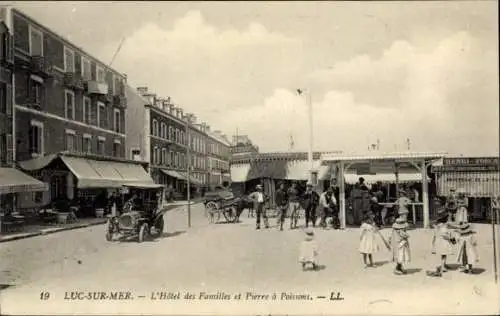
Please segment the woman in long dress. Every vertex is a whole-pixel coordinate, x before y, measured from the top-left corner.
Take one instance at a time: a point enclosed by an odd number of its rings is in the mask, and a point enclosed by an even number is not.
[[[467,211],[468,205],[468,199],[465,195],[465,193],[463,189],[459,189],[457,198],[456,203],[457,201],[457,211],[455,217],[455,221],[460,224],[469,222],[468,221],[468,209]]]
[[[432,241],[432,254],[435,254],[440,260],[440,266],[436,267],[436,272],[432,276],[442,276],[442,273],[447,271],[447,267],[446,263],[447,257],[453,253],[453,249],[454,237],[451,231],[448,226],[448,213],[443,211],[438,214],[437,224],[435,225],[433,238]]]
[[[374,215],[370,213],[366,214],[363,222],[360,228],[360,243],[359,250],[363,257],[363,261],[366,267],[373,267],[373,253],[378,251],[379,247],[377,241],[376,242],[377,229],[374,223]]]

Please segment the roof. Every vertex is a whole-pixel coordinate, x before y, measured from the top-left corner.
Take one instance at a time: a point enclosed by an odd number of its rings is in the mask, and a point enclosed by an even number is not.
[[[227,146],[231,146],[231,143],[227,140],[222,137],[216,133],[212,132],[208,132],[207,135],[217,141]]]
[[[372,152],[371,153],[361,154],[325,154],[321,155],[321,159],[323,163],[328,162],[349,161],[354,162],[359,161],[382,160],[413,160],[418,159],[431,160],[435,160],[440,159],[446,156],[446,153],[440,153],[418,152],[388,152],[384,153]]]
[[[268,152],[266,153],[245,153],[233,154],[231,160],[233,163],[247,161],[254,161],[277,160],[308,160],[308,152]],[[313,152],[313,159],[318,160],[325,154],[341,154],[341,150],[336,152]]]

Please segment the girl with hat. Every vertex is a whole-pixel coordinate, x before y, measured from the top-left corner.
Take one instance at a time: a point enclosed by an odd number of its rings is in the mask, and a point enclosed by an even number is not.
[[[477,250],[477,241],[475,235],[475,233],[472,229],[470,223],[465,223],[460,226],[458,241],[458,249],[457,260],[459,264],[463,267],[465,273],[472,273],[472,269],[473,265],[479,261],[479,258]]]
[[[306,271],[306,264],[311,264],[313,269],[316,270],[317,266],[318,247],[315,239],[314,238],[314,231],[310,228],[305,228],[305,238],[302,242],[300,248],[299,262],[303,265],[302,266],[303,271]]]
[[[404,219],[406,222],[409,211],[408,206],[411,202],[406,191],[401,189],[400,191],[399,189],[400,196],[397,201],[398,211],[399,218]]]
[[[448,212],[442,211],[438,214],[438,218],[434,229],[434,233],[432,241],[432,253],[440,257],[441,263],[437,268],[433,276],[442,276],[442,273],[447,271],[446,266],[447,268],[446,261],[447,257],[453,253],[453,245],[455,241],[453,233],[448,226]]]
[[[394,273],[399,275],[407,273],[403,268],[403,265],[409,263],[411,259],[409,240],[409,235],[407,232],[408,224],[404,218],[398,218],[395,222],[392,227],[393,229],[390,241],[393,251],[393,261],[396,262],[396,265]]]
[[[374,214],[370,213],[365,214],[363,222],[360,228],[361,233],[360,238],[360,243],[359,250],[363,257],[363,261],[365,265],[365,268],[369,267],[373,267],[373,259],[372,257],[373,253],[379,250],[379,247],[376,241],[377,228],[374,223]]]

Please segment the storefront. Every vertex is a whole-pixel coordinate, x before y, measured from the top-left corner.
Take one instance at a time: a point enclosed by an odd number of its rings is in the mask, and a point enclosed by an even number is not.
[[[500,159],[497,157],[479,157],[467,158],[461,157],[459,158],[446,158],[432,166],[432,172],[435,174],[437,186],[437,194],[442,197],[449,196],[451,188],[464,191],[469,200],[469,214],[472,221],[489,221],[491,218],[491,208],[492,198],[500,195]]]

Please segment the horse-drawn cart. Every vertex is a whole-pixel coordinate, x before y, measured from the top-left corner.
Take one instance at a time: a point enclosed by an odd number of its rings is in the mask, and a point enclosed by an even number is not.
[[[241,212],[246,208],[253,208],[253,202],[244,196],[236,197],[234,195],[230,190],[222,188],[214,192],[210,192],[205,195],[205,214],[211,224],[220,222],[221,218],[224,218],[226,222],[238,222]]]

